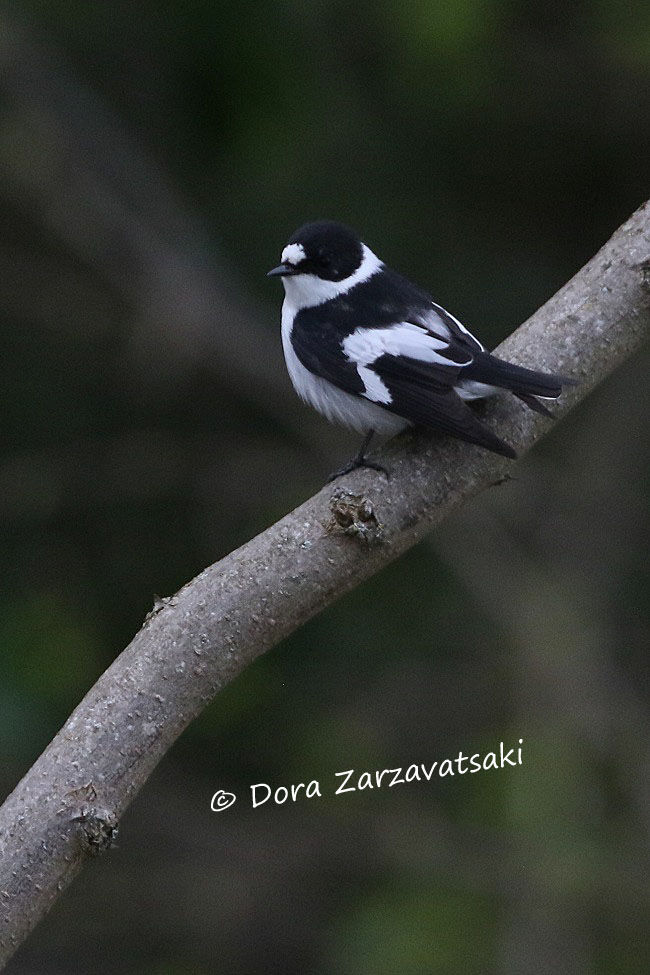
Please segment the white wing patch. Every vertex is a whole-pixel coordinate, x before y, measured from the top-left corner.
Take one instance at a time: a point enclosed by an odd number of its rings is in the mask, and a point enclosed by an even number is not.
[[[449,342],[433,335],[426,329],[414,323],[404,322],[385,328],[358,328],[342,342],[342,348],[348,359],[356,365],[359,376],[364,384],[365,390],[362,395],[375,402],[389,404],[393,401],[390,392],[377,373],[370,368],[375,361],[383,355],[401,356],[425,362],[436,363],[446,366],[452,365],[449,359],[438,354],[439,350],[448,348]]]
[[[388,405],[392,402],[392,395],[385,384],[378,375],[370,368],[357,364],[357,371],[365,387],[364,391],[361,395],[374,402],[380,403]]]

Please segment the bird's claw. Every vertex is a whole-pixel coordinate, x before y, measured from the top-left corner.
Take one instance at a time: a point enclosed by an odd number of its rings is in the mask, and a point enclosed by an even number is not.
[[[384,466],[376,462],[369,460],[364,457],[356,457],[341,468],[330,475],[327,479],[328,483],[355,470],[362,468],[368,468],[384,474],[388,480],[390,476],[389,470]]]

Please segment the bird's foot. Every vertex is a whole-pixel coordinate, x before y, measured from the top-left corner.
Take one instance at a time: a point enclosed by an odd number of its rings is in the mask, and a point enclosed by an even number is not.
[[[384,474],[388,480],[390,476],[389,471],[385,466],[370,460],[360,455],[358,455],[340,469],[331,474],[327,479],[327,484],[338,478],[360,468],[369,468]]]

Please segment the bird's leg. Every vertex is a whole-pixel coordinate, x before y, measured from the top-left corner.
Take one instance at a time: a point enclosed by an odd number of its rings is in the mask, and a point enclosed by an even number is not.
[[[365,456],[375,431],[370,429],[366,435],[356,456],[342,468],[329,476],[328,482],[362,467],[370,468],[383,473],[389,478],[389,472],[385,467],[375,462],[368,460]]]

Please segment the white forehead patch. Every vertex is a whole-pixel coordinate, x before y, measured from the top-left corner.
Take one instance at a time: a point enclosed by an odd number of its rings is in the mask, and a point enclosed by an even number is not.
[[[297,243],[293,243],[286,246],[282,252],[281,259],[282,263],[287,263],[295,266],[305,259],[306,255],[303,246]]]

